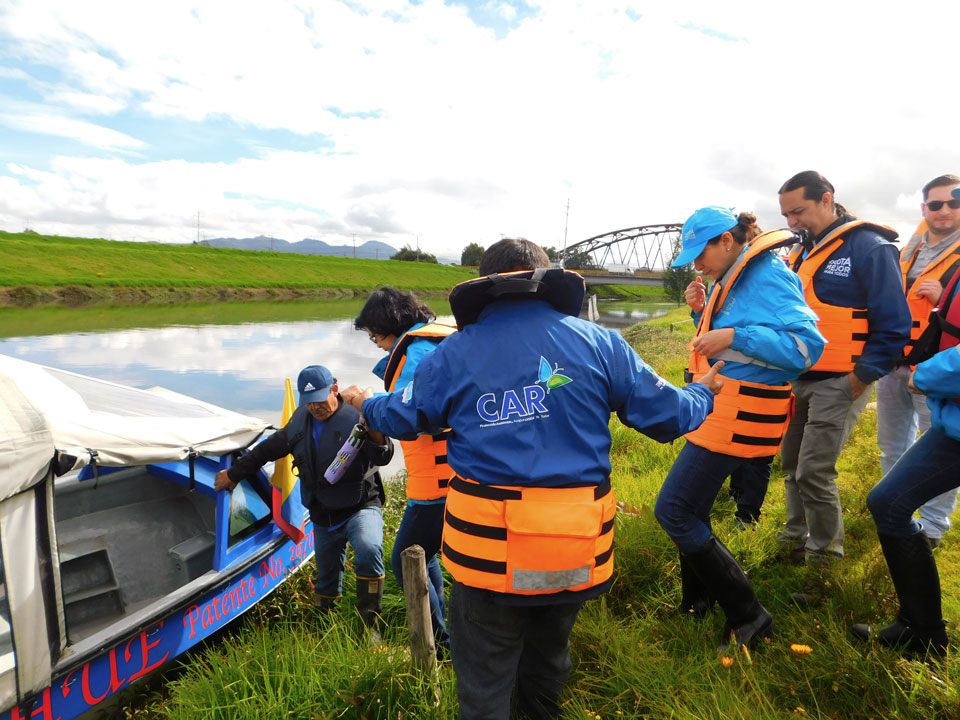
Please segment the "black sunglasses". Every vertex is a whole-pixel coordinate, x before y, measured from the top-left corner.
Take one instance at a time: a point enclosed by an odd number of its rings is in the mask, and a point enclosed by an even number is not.
[[[938,212],[946,204],[951,209],[960,209],[960,198],[955,198],[948,201],[937,200],[931,201],[925,203],[926,208],[932,212]]]

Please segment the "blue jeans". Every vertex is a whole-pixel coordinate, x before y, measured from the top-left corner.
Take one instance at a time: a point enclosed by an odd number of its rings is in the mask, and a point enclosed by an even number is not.
[[[881,453],[881,469],[884,475],[888,474],[900,457],[916,441],[918,429],[923,434],[929,429],[931,422],[930,411],[925,396],[912,393],[909,389],[910,368],[902,365],[877,381],[877,440]],[[951,528],[950,516],[957,508],[957,490],[953,489],[927,501],[919,508],[920,524],[924,533],[930,538],[939,539]]]
[[[867,497],[867,505],[874,518],[878,533],[884,535],[904,537],[921,532],[921,526],[913,517],[914,511],[931,498],[960,485],[960,442],[933,428],[927,431],[905,452],[894,466],[870,492]]]
[[[736,515],[744,521],[756,521],[760,518],[762,505],[765,499],[770,479],[773,456],[745,459],[744,463],[730,474],[730,495],[736,500],[737,508]]]
[[[315,559],[318,573],[314,586],[315,593],[328,597],[339,597],[342,593],[342,583],[345,566],[347,541],[353,547],[355,556],[354,561],[355,571],[358,578],[384,578],[383,549],[383,521],[381,507],[367,507],[358,511],[345,522],[333,528],[314,526]]]
[[[726,477],[738,469],[750,464],[752,459],[723,454],[707,450],[688,441],[681,451],[665,480],[656,501],[654,512],[659,523],[684,554],[692,554],[704,547],[712,535],[710,519],[711,508]]]
[[[438,642],[447,646],[449,642],[445,618],[445,604],[444,585],[442,573],[437,555],[440,549],[443,527],[445,503],[432,504],[408,504],[398,529],[393,549],[391,561],[392,569],[399,584],[403,587],[401,552],[412,545],[418,545],[423,548],[425,556],[432,626]]]
[[[495,603],[496,593],[470,587],[455,581],[451,587],[450,622],[452,658],[457,680],[457,694],[460,707],[460,720],[505,720],[516,712],[535,720],[560,717],[559,697],[570,672],[569,638],[582,603],[514,606]]]

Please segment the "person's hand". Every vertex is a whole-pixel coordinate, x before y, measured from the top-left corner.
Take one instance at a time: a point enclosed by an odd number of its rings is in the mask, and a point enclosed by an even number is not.
[[[862,382],[852,371],[848,374],[848,378],[851,388],[852,398],[855,400],[861,396],[871,385]]]
[[[719,393],[723,385],[724,380],[718,374],[725,364],[724,361],[719,361],[711,367],[709,371],[696,382],[705,385],[715,395]]]
[[[363,400],[373,396],[372,388],[368,388],[364,389],[357,385],[352,385],[340,392],[341,397],[346,403],[351,405],[359,411],[361,409]]]
[[[214,490],[216,491],[226,490],[231,493],[237,485],[230,480],[227,469],[223,469],[218,471],[215,477]]]
[[[918,285],[915,291],[916,295],[929,301],[932,305],[936,306],[940,299],[943,289],[939,281],[935,280],[925,280]]]
[[[704,306],[706,297],[705,287],[701,277],[697,276],[694,281],[688,284],[684,296],[685,301],[691,308],[695,312],[701,312]]]
[[[363,389],[356,385],[353,385],[340,392],[340,394],[344,401],[351,405],[359,411],[361,411],[363,402],[367,399],[373,397],[374,393],[371,387]]]
[[[917,388],[914,384],[914,379],[915,371],[912,371],[909,376],[908,381],[908,389],[913,393],[919,395],[924,395],[924,393]]]
[[[734,328],[724,328],[709,331],[695,338],[692,344],[692,349],[696,352],[704,356],[709,358],[730,347],[733,341],[735,333]]]

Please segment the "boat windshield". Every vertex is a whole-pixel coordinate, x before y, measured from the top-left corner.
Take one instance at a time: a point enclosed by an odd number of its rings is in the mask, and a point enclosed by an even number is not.
[[[240,482],[230,496],[230,514],[229,533],[231,543],[246,536],[270,519],[271,509],[254,487],[246,482]]]

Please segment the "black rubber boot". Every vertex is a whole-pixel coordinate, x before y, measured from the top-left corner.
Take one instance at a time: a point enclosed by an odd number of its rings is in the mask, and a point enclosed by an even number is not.
[[[679,552],[682,597],[679,610],[684,614],[690,614],[699,619],[712,612],[715,601],[708,588],[700,579],[692,567],[689,557]]]
[[[699,578],[710,591],[726,615],[727,619],[720,645],[720,650],[725,650],[731,641],[731,633],[737,643],[749,646],[754,640],[771,635],[773,630],[772,616],[759,602],[746,575],[730,552],[714,535],[703,548],[687,557]]]
[[[327,596],[316,593],[313,594],[313,605],[323,613],[329,612],[335,609],[341,596]]]
[[[384,578],[362,578],[357,576],[357,608],[363,622],[369,631],[368,646],[378,645],[382,643],[379,631],[380,617],[384,584]]]
[[[877,643],[889,647],[896,647],[917,653],[930,653],[941,657],[945,654],[948,641],[942,616],[939,576],[934,558],[926,537],[921,532],[907,537],[879,535],[880,542],[894,585],[900,605],[897,621],[876,633]],[[850,630],[860,639],[868,640],[871,634],[869,625],[856,625]]]

